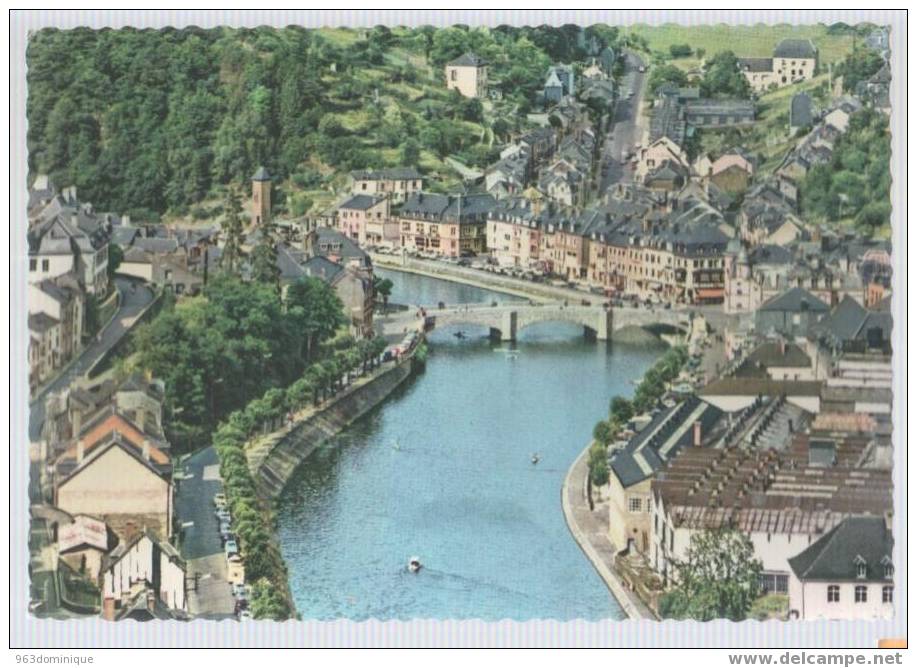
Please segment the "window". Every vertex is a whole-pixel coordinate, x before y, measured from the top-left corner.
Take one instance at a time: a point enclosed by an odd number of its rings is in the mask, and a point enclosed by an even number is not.
[[[636,513],[641,512],[642,508],[642,502],[641,498],[637,497],[629,497],[629,511],[632,513]]]
[[[49,271],[49,260],[43,258],[42,263],[42,271],[45,272]]]
[[[456,81],[457,79],[457,70],[453,69],[450,72],[452,81]]]
[[[892,563],[886,563],[884,568],[885,578],[888,579],[893,579],[894,569]]]
[[[855,603],[867,603],[867,587],[864,585],[857,585],[855,588]]]
[[[866,564],[865,561],[858,557],[856,561],[856,575],[857,579],[865,579],[867,574]]]
[[[839,602],[840,598],[840,589],[839,585],[829,585],[827,589],[827,602],[831,603],[835,603]]]
[[[759,582],[763,592],[769,594],[773,593],[784,594],[788,594],[788,575],[777,573],[762,573],[759,577]],[[830,602],[830,594],[829,599]]]
[[[893,586],[885,585],[882,589],[882,602],[888,604],[893,603]]]
[[[30,259],[29,262],[29,270],[30,272],[34,272],[37,268],[37,260],[35,259]]]

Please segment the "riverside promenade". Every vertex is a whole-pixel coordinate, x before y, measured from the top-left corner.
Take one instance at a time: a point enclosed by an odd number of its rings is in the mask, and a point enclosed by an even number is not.
[[[562,503],[564,515],[571,533],[629,619],[657,619],[653,612],[640,600],[637,594],[627,588],[616,574],[613,567],[614,557],[616,550],[608,537],[608,525],[609,519],[607,503],[597,504],[595,510],[590,510],[587,495],[586,486],[588,471],[588,446],[574,462],[569,469],[562,488]]]

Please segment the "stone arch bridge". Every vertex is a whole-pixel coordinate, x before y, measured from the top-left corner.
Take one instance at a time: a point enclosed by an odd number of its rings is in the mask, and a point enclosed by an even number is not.
[[[428,328],[435,328],[466,325],[475,325],[488,328],[493,339],[504,341],[515,341],[518,332],[530,325],[542,322],[568,322],[582,326],[587,337],[599,340],[610,340],[615,331],[628,327],[638,327],[655,332],[689,332],[691,317],[689,312],[675,309],[607,308],[601,305],[589,306],[558,303],[528,304],[504,303],[495,305],[471,304],[428,310]]]

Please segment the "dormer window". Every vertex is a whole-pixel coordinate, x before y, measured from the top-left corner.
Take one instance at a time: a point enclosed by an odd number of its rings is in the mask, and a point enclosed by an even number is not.
[[[890,558],[887,555],[882,561],[884,568],[884,575],[885,579],[892,579],[894,575],[894,568]]]
[[[865,579],[867,574],[866,562],[859,554],[855,560],[856,571],[856,575],[857,579]]]

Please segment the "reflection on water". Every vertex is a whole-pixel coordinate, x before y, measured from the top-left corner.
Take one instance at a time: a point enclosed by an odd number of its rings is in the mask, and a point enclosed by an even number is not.
[[[606,411],[610,395],[631,392],[630,380],[641,376],[660,350],[585,342],[580,328],[564,323],[545,323],[522,330],[517,344],[494,344],[468,330],[469,338],[459,341],[447,330],[433,332],[427,369],[402,387],[388,401],[317,452],[300,469],[279,503],[279,535],[297,608],[304,618],[410,618],[557,619],[621,617],[620,609],[570,535],[563,518],[559,493],[567,469],[588,441],[594,422]],[[454,284],[428,285],[412,276],[414,296],[424,291],[438,301],[455,300]],[[407,560],[417,554],[425,566],[417,575],[407,572]],[[542,457],[536,467],[530,460],[535,451]],[[478,290],[477,300],[495,295]]]

